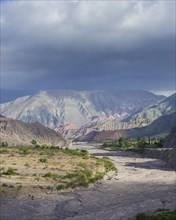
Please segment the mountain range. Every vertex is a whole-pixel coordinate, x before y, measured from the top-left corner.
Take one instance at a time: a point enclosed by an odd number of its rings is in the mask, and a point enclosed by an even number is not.
[[[123,122],[133,123],[146,125],[149,124],[153,121],[161,116],[166,115],[168,115],[174,113],[176,110],[176,93],[166,98],[158,104],[156,104],[152,106],[145,108],[142,110],[136,113],[132,114],[128,117],[123,120]]]
[[[174,113],[167,115],[165,115],[161,116],[150,124],[146,126],[142,127],[138,127],[129,129],[109,130],[97,131],[93,130],[81,136],[79,136],[74,140],[78,141],[95,142],[93,141],[99,142],[109,140],[116,140],[120,138],[121,137],[146,137],[159,136],[168,134],[171,130],[173,128],[176,126],[176,114],[174,111]]]
[[[149,92],[139,90],[117,91],[82,91],[60,90],[54,90],[52,91],[40,91],[35,94],[31,96],[27,96],[19,98],[13,101],[6,103],[0,105],[0,114],[15,119],[30,123],[40,122],[42,124],[51,128],[59,128],[60,126],[67,125],[71,124],[73,128],[78,128],[97,119],[101,121],[101,120],[112,119],[116,119],[117,122],[147,107],[158,104],[160,102],[166,97],[162,96],[159,96]]]
[[[85,124],[78,129],[74,129],[73,127],[69,129],[64,129],[62,126],[62,129],[55,129],[61,132],[64,136],[67,136],[75,138],[88,134],[89,132],[96,131],[96,132],[107,131],[127,130],[134,131],[131,133],[135,135],[135,129],[131,128],[136,128],[137,132],[140,135],[145,133],[152,133],[153,131],[153,135],[160,127],[160,122],[162,126],[162,124],[165,123],[165,127],[163,129],[161,125],[161,133],[162,133],[168,129],[165,128],[171,128],[176,122],[170,120],[172,117],[176,112],[176,94],[174,94],[155,105],[145,108],[138,112],[131,115],[125,119],[121,121],[119,121],[116,119],[110,119],[100,120],[99,118],[95,118],[89,123]],[[148,128],[141,129],[137,129],[138,128],[145,127],[151,124],[153,125],[146,127]],[[170,122],[166,125],[165,121],[169,121]],[[151,123],[154,122],[153,124]]]
[[[81,131],[77,134],[74,130],[74,134],[76,134],[76,141],[102,141],[111,139],[117,139],[121,137],[137,137],[165,135],[170,132],[171,129],[176,126],[176,93],[166,98],[157,104],[146,108],[136,113],[132,114],[128,117],[120,122],[115,122],[114,120],[110,120],[103,123],[96,123],[92,126],[87,126],[87,131],[85,125],[83,129],[78,129]]]

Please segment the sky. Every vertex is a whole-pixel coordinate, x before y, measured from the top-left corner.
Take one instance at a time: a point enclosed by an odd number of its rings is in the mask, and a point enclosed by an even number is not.
[[[155,92],[153,93],[167,95],[172,94],[175,90],[175,74],[176,70],[175,59],[176,50],[175,33],[176,1],[165,1],[117,1],[68,1],[41,1],[43,0],[33,1],[1,0],[1,79],[1,102],[6,102],[14,99],[20,96],[31,95],[40,90],[68,89],[79,90],[113,90],[140,89]]]

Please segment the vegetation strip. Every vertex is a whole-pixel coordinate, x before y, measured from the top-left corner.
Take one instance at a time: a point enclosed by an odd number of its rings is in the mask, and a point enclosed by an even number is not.
[[[136,220],[175,220],[176,218],[176,209],[175,211],[171,211],[164,209],[162,210],[156,211],[155,214],[151,215],[146,214],[144,213],[140,213],[136,216]]]
[[[73,189],[79,187],[86,187],[90,184],[103,179],[106,174],[110,171],[117,171],[115,166],[109,159],[105,157],[101,158],[97,158],[93,156],[89,156],[87,150],[73,150],[68,148],[64,148],[51,146],[52,147],[36,145],[32,147],[16,147],[4,146],[0,148],[0,152],[2,156],[0,161],[1,167],[0,171],[1,179],[1,195],[10,185],[21,190],[22,188],[29,187],[36,189],[43,189],[47,190],[56,191],[68,189]],[[19,185],[22,186],[19,189]]]

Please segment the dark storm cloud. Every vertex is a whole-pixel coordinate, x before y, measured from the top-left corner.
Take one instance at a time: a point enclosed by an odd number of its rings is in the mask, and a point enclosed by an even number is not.
[[[2,88],[7,90],[14,89],[19,89],[31,92],[42,89],[58,89],[62,88],[73,89],[126,89],[167,90],[174,90],[175,64],[175,31],[174,18],[175,14],[173,1],[123,1],[109,2],[103,1],[99,2],[73,1],[53,1],[49,2],[43,1],[31,1],[26,2],[20,1],[13,2],[3,3],[2,7],[1,24],[1,29],[2,57],[1,61],[2,67]]]

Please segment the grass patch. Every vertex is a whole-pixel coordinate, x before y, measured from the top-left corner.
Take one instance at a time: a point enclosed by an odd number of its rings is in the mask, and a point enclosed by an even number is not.
[[[0,171],[0,176],[5,184],[8,179],[8,185],[16,185],[19,181],[23,188],[25,187],[27,188],[34,187],[46,189],[49,185],[49,188],[56,192],[57,191],[65,189],[73,189],[79,187],[86,187],[90,184],[103,179],[107,172],[111,171],[116,169],[112,162],[107,158],[103,158],[99,159],[95,157],[90,157],[87,150],[73,150],[68,148],[56,147],[53,146],[49,147],[42,145],[37,145],[29,147],[15,146],[13,147],[9,146],[3,147],[4,152],[3,157],[3,161],[1,161],[2,167],[3,167]],[[14,169],[14,164],[18,166],[18,174],[16,169]],[[9,177],[13,175],[13,178],[9,178]]]
[[[14,175],[18,175],[18,173],[16,171],[18,170],[11,167],[9,167],[6,172],[3,172],[4,175],[10,175],[8,176]]]
[[[10,152],[6,149],[3,149],[1,146],[0,150],[0,154],[4,154]]]
[[[21,149],[20,150],[20,154],[24,155],[28,155],[30,153],[29,148],[23,148]]]
[[[136,220],[175,220],[176,218],[176,210],[171,212],[172,211],[165,210],[161,210],[163,211],[156,211],[158,212],[152,215],[149,215],[144,213],[140,213],[136,216]]]
[[[113,171],[117,171],[117,168],[115,166],[108,157],[102,157],[104,158],[99,158],[97,159],[97,163],[102,163],[104,165],[105,169],[106,172]]]
[[[61,184],[59,185],[57,185],[56,188],[57,191],[65,189],[65,185]]]
[[[80,175],[77,173],[71,172],[73,173],[69,173],[63,177],[66,178],[71,179],[76,178]]]
[[[24,166],[28,167],[27,168],[31,167],[29,163],[25,163]]]
[[[45,158],[40,158],[39,161],[43,163],[47,163],[47,159]]]
[[[4,167],[0,167],[0,171],[3,171],[4,169]]]
[[[53,178],[54,180],[58,178],[61,178],[62,176],[55,173],[48,172],[44,175],[43,176],[43,177],[48,178]]]

